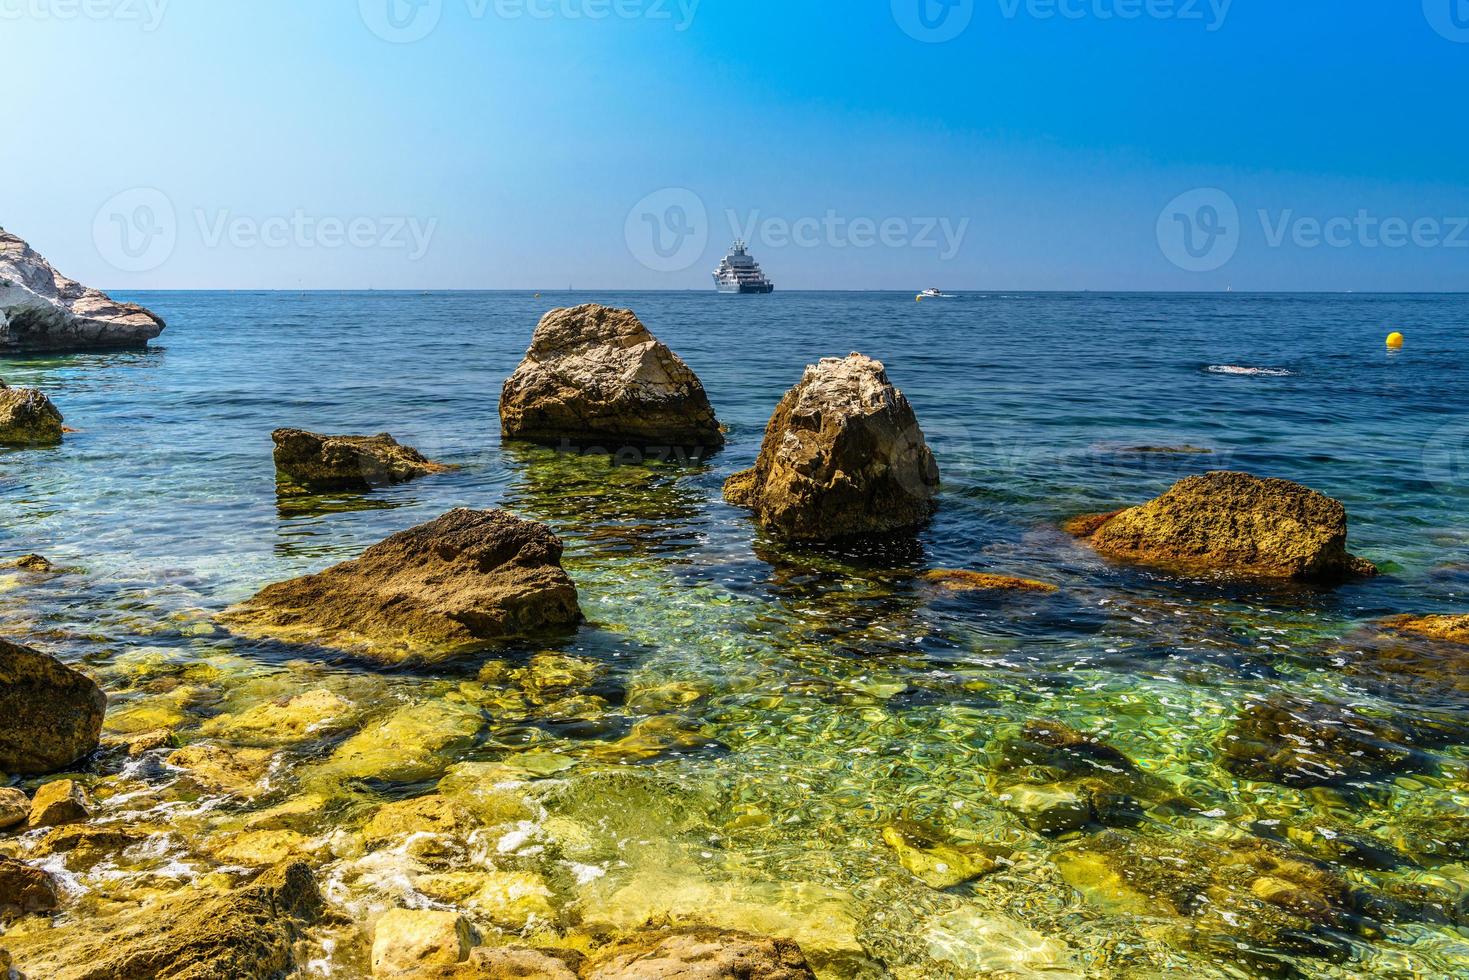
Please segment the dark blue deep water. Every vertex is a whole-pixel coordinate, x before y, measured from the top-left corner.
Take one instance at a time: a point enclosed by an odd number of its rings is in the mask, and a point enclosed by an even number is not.
[[[486,722],[470,742],[435,743],[429,778],[334,781],[335,741],[281,744],[269,795],[214,804],[189,783],[99,769],[87,773],[112,820],[181,807],[176,835],[102,875],[68,867],[83,911],[123,880],[164,893],[218,866],[207,843],[261,809],[310,790],[326,802],[317,822],[301,825],[334,903],[363,923],[389,905],[425,902],[411,854],[391,876],[347,844],[375,804],[431,791],[443,772],[535,755],[522,789],[536,806],[520,838],[464,859],[478,868],[543,875],[554,911],[527,928],[561,942],[591,921],[627,927],[646,914],[796,935],[827,976],[1209,976],[1450,977],[1469,971],[1468,692],[1452,647],[1386,639],[1374,623],[1387,614],[1469,612],[1469,295],[975,295],[920,302],[905,293],[785,293],[746,298],[697,293],[198,293],[133,295],[170,323],[150,351],[3,359],[6,383],[44,388],[75,430],[60,448],[0,453],[3,556],[39,552],[70,571],[58,577],[0,576],[4,630],[89,668],[109,687],[114,733],[167,725],[180,743],[231,738],[214,720],[307,690],[331,689],[358,707],[338,740],[403,705],[474,703]],[[573,711],[493,701],[474,662],[439,673],[383,673],[323,654],[231,639],[210,616],[268,583],[321,568],[453,507],[502,507],[549,522],[563,537],[589,623],[555,650],[503,650],[513,670],[548,652],[585,662],[598,678]],[[721,481],[754,459],[768,414],[808,363],[855,350],[879,358],[912,402],[942,468],[941,510],[915,542],[866,554],[781,548],[720,499]],[[631,308],[700,375],[731,440],[723,453],[687,465],[622,465],[500,443],[496,398],[548,308],[594,301]],[[1351,547],[1386,574],[1326,592],[1185,579],[1106,563],[1059,531],[1066,518],[1144,501],[1190,473],[1227,468],[1300,481],[1347,504]],[[1136,820],[1057,834],[1038,832],[1017,816],[1014,786],[1075,792],[1071,775],[1006,767],[1005,747],[1027,722],[1051,719],[1107,739],[1147,777]],[[393,435],[460,470],[361,497],[278,496],[269,433],[280,426]],[[1226,765],[1241,711],[1286,696],[1286,712],[1327,711],[1327,734],[1365,716],[1399,762],[1316,787]],[[1013,849],[1000,871],[946,890],[923,884],[882,834],[902,821],[918,821],[958,842]],[[998,597],[937,591],[916,576],[937,567],[1024,575],[1060,586],[1054,597]],[[318,948],[318,974],[365,976],[361,936],[338,936]],[[696,737],[665,751],[599,753],[668,718]],[[1356,839],[1388,856],[1368,861],[1339,842]],[[1203,447],[1209,454],[1138,453],[1142,447]],[[1384,349],[1391,330],[1407,335],[1402,352]]]

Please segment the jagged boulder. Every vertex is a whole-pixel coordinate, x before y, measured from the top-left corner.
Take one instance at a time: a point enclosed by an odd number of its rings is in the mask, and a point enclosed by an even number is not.
[[[684,980],[689,977],[704,980],[814,980],[815,976],[799,945],[792,940],[763,937],[740,932],[696,927],[683,929],[658,930],[632,935],[593,954],[584,966],[581,975],[586,980]]]
[[[298,429],[284,428],[271,433],[274,444],[274,462],[278,473],[302,487],[315,490],[346,490],[363,491],[449,470],[450,466],[430,461],[415,449],[398,443],[390,434],[384,433],[372,436],[325,435]]]
[[[595,446],[613,453],[626,448],[683,447],[716,448],[724,444],[722,432],[699,377],[672,351],[649,332],[632,311],[592,304],[550,311],[540,322],[524,359],[504,384],[499,403],[504,437],[584,448]]]
[[[63,434],[63,417],[44,393],[34,389],[12,388],[0,381],[0,445],[15,446],[35,446],[54,445],[61,442]]]
[[[0,772],[23,775],[35,775],[63,770],[98,747],[107,698],[94,681],[51,656],[11,642],[0,640]]]
[[[47,261],[19,237],[0,229],[0,351],[115,349],[144,346],[166,328],[163,320],[140,305],[117,302],[98,290],[86,287],[58,273]]]
[[[1347,509],[1339,502],[1292,481],[1259,478],[1246,473],[1219,471],[1185,478],[1152,502],[1094,520],[1078,519],[1069,525],[1103,555],[1116,559],[1188,570],[1215,570],[1244,576],[1332,583],[1378,572],[1373,564],[1347,553]]]
[[[499,511],[456,509],[432,521],[394,535],[368,549],[358,558],[317,573],[270,586],[221,615],[222,621],[240,634],[323,646],[350,651],[387,663],[440,660],[494,641],[575,625],[581,618],[575,586],[560,565],[563,544],[546,526]]]
[[[250,884],[217,896],[184,893],[142,909],[130,908],[104,917],[88,916],[66,930],[35,931],[13,938],[9,945],[17,968],[26,976],[51,980],[196,980],[268,980],[286,974],[293,966],[293,946],[322,913],[322,900],[309,867],[298,862],[272,868]]]
[[[821,540],[898,531],[922,525],[933,513],[939,482],[938,468],[906,396],[890,383],[882,363],[855,352],[845,359],[829,358],[807,368],[801,381],[784,396],[769,422],[756,466],[728,479],[723,492],[729,503],[755,511],[758,523],[779,536],[793,540]]]
[[[5,856],[0,856],[0,922],[10,918],[24,915],[46,913],[56,910],[59,905],[57,886],[54,877],[45,870]]]

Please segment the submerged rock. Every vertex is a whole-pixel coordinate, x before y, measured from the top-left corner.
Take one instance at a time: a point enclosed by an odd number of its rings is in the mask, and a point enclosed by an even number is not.
[[[316,490],[363,490],[407,481],[423,476],[449,471],[452,467],[431,461],[411,447],[402,445],[387,433],[372,436],[324,435],[298,429],[284,428],[271,433],[274,444],[274,462],[278,473],[304,488]]]
[[[31,829],[58,826],[84,821],[90,818],[90,804],[86,793],[82,786],[70,779],[62,779],[45,783],[36,790],[31,802],[28,824]]]
[[[368,549],[360,557],[312,575],[272,585],[221,615],[222,621],[241,634],[344,649],[390,664],[412,659],[440,660],[493,641],[575,625],[581,617],[575,586],[560,565],[563,544],[546,526],[502,512],[456,509],[435,520],[394,535]]]
[[[375,924],[372,951],[372,971],[374,976],[388,976],[422,968],[457,964],[467,959],[474,944],[474,932],[468,921],[456,913],[447,911],[394,909],[382,915]]]
[[[923,580],[948,591],[957,592],[1008,592],[1050,594],[1060,590],[1055,585],[1030,579],[965,570],[938,569],[923,573]]]
[[[200,729],[205,736],[227,736],[232,742],[244,744],[273,745],[289,744],[317,738],[341,727],[354,708],[352,704],[329,690],[318,689],[287,698],[257,704],[238,714],[220,716],[209,720]]]
[[[24,571],[40,574],[46,574],[56,571],[56,567],[50,560],[39,554],[29,554],[16,559],[11,566]]]
[[[52,656],[0,639],[0,772],[22,775],[35,775],[63,770],[97,748],[107,699],[95,682]]]
[[[828,358],[807,368],[802,380],[783,397],[770,420],[755,467],[732,476],[724,485],[724,497],[732,504],[752,510],[762,527],[791,540],[821,540],[905,530],[925,523],[933,513],[939,482],[938,468],[907,398],[889,382],[882,363],[855,353],[844,359]]]
[[[1073,530],[1086,532],[1092,546],[1108,557],[1151,564],[1223,571],[1247,576],[1326,582],[1376,574],[1376,566],[1347,552],[1347,514],[1343,504],[1296,483],[1278,479],[1261,479],[1245,473],[1221,471],[1185,478],[1160,497],[1144,505],[1125,510],[1090,527],[1085,518],[1071,522]]]
[[[591,304],[551,311],[540,321],[524,360],[504,384],[500,400],[502,431],[506,437],[581,447],[595,445],[614,452],[624,448],[722,446],[725,440],[701,382],[680,358],[652,335],[631,311]]]
[[[224,792],[247,798],[258,796],[265,791],[263,781],[275,754],[267,748],[236,748],[207,744],[195,744],[174,751],[166,758],[169,765],[186,770],[193,781],[206,789]]]
[[[1281,693],[1247,706],[1224,738],[1222,763],[1229,771],[1246,778],[1295,786],[1327,786],[1382,777],[1414,767],[1420,755],[1409,747],[1411,737],[1399,727],[1382,720],[1365,716],[1347,707],[1326,702],[1312,702]]]
[[[794,941],[710,928],[688,928],[635,934],[593,954],[585,965],[581,974],[584,980],[756,980],[814,980],[815,976],[799,945]]]
[[[420,968],[403,975],[411,980],[578,980],[576,969],[582,961],[582,955],[572,950],[546,949],[534,949],[518,946],[479,947],[472,950],[466,960],[455,964]]]
[[[934,889],[947,889],[993,872],[999,868],[1002,860],[1008,858],[1008,851],[971,843],[961,843],[949,840],[946,834],[935,828],[909,821],[888,825],[882,832],[882,840],[894,850],[902,866]]]
[[[270,869],[248,885],[217,896],[185,892],[155,904],[102,917],[88,917],[67,929],[28,933],[9,942],[17,969],[27,976],[49,980],[191,980],[270,980],[293,969],[292,946],[321,914],[322,900],[308,866],[298,862]]]
[[[0,856],[0,922],[17,916],[53,912],[60,906],[55,880],[48,872],[11,858]]]
[[[1408,615],[1393,617],[1383,621],[1382,626],[1394,631],[1419,635],[1462,644],[1469,644],[1469,614],[1463,615],[1440,615],[1418,616]]]
[[[449,758],[469,748],[484,725],[484,719],[478,710],[446,701],[432,701],[400,707],[375,725],[368,726],[341,744],[323,766],[320,775],[325,778],[375,780],[403,783],[421,781],[440,775],[449,764]]]
[[[0,445],[19,446],[55,445],[63,440],[63,417],[44,393],[34,389],[11,388],[0,381]]]
[[[74,350],[143,347],[166,328],[163,320],[139,305],[116,302],[102,292],[84,286],[60,274],[22,239],[0,228],[0,349],[12,351],[31,350]]]
[[[389,842],[395,838],[416,835],[454,835],[467,836],[477,823],[466,808],[441,795],[431,795],[385,804],[376,811],[364,828],[362,834],[364,842],[370,848]]]

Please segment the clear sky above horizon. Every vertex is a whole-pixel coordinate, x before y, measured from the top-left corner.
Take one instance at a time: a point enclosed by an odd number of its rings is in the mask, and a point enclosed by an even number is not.
[[[1469,0],[807,0],[0,0],[0,35],[13,94],[6,107],[0,225],[28,240],[68,275],[105,288],[711,288],[710,273],[733,237],[744,236],[779,288],[1254,290],[1469,290]]]

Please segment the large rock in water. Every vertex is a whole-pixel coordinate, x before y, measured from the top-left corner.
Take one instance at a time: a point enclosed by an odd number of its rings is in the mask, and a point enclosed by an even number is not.
[[[17,968],[24,976],[51,980],[267,980],[284,975],[293,967],[293,945],[322,913],[322,900],[309,867],[295,862],[265,872],[251,884],[215,897],[186,892],[141,909],[129,909],[104,917],[87,915],[67,929],[35,931],[7,940]]]
[[[588,980],[755,980],[815,980],[815,976],[799,945],[792,941],[710,928],[694,927],[635,934],[594,954],[584,966],[581,975]]]
[[[502,432],[506,437],[579,447],[596,446],[613,453],[626,448],[687,447],[717,448],[724,443],[722,432],[700,380],[678,356],[649,332],[632,311],[591,304],[549,312],[539,323],[525,358],[504,384],[500,401]]]
[[[98,745],[107,699],[95,682],[52,656],[0,639],[0,772],[21,775],[35,775],[63,770],[93,751]]]
[[[0,228],[0,350],[75,350],[143,347],[166,328],[163,320],[139,305],[112,301],[107,295],[62,276],[24,241]]]
[[[11,388],[0,381],[0,445],[19,446],[54,445],[61,442],[63,434],[63,416],[40,390]]]
[[[415,449],[400,444],[388,433],[372,436],[324,435],[298,429],[284,428],[273,432],[274,460],[278,473],[304,488],[327,490],[362,490],[408,481],[418,477],[447,471],[451,467],[430,461]]]
[[[807,368],[801,381],[784,396],[770,420],[756,465],[728,479],[723,492],[730,503],[753,510],[762,526],[791,540],[818,540],[897,531],[918,526],[931,517],[939,484],[938,468],[907,398],[889,382],[882,363],[855,352],[845,359],[829,358]]]
[[[563,543],[544,525],[501,512],[456,509],[433,521],[393,535],[351,560],[316,574],[268,586],[252,598],[224,612],[221,620],[241,634],[320,645],[357,653],[385,662],[442,659],[496,640],[572,626],[581,619],[575,586],[560,564]]]
[[[1217,570],[1246,576],[1332,583],[1378,573],[1371,563],[1347,553],[1347,512],[1341,503],[1301,485],[1281,479],[1263,479],[1245,473],[1220,471],[1184,478],[1158,499],[1107,518],[1078,523],[1098,552],[1117,559],[1194,570]]]

